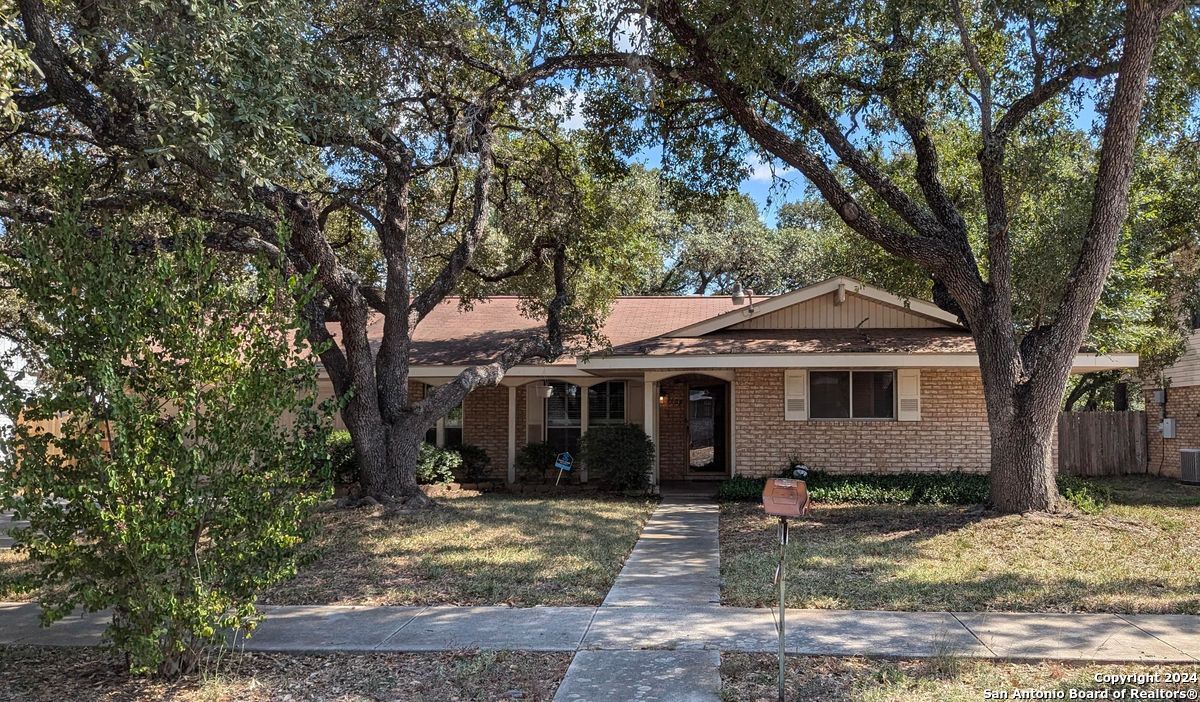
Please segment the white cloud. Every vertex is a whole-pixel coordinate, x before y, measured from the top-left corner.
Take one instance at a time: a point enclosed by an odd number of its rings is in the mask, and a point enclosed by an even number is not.
[[[585,126],[585,122],[582,108],[586,93],[582,90],[568,90],[552,108],[559,120],[561,128],[568,131],[578,130]]]
[[[776,179],[790,179],[800,174],[797,170],[780,162],[776,159],[765,161],[756,155],[747,158],[747,166],[751,169],[748,181],[769,183]]]

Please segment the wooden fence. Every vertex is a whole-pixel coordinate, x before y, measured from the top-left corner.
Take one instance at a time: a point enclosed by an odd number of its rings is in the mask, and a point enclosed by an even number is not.
[[[1104,411],[1061,413],[1058,422],[1059,472],[1073,475],[1094,476],[1145,473],[1148,460],[1147,430],[1145,413],[1141,411],[1108,412]]]

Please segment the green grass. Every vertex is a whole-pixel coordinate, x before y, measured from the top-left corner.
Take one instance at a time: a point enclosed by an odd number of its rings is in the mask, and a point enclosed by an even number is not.
[[[1050,662],[1023,664],[962,659],[898,660],[789,656],[788,661],[787,693],[789,702],[820,700],[824,702],[978,702],[984,699],[984,690],[1002,690],[1011,694],[1014,689],[1061,691],[1067,700],[1071,690],[1097,691],[1118,688],[1096,682],[1096,674],[1144,674],[1156,672],[1189,675],[1200,673],[1200,665],[1103,665]],[[766,654],[724,653],[721,661],[722,699],[728,702],[774,702],[777,698],[777,658]],[[1198,688],[1196,683],[1170,684],[1150,684],[1126,687],[1139,690],[1189,690]]]
[[[1111,492],[1111,502],[1094,514],[1054,517],[996,516],[977,507],[918,505],[817,505],[813,517],[794,523],[789,551],[788,604],[794,607],[891,610],[1149,612],[1200,613],[1200,489],[1157,478],[1129,477],[1093,481]],[[766,607],[775,601],[772,577],[776,560],[775,523],[754,504],[725,504],[721,516],[721,565],[725,605]]]
[[[439,498],[440,508],[428,513],[391,517],[377,516],[368,509],[328,512],[322,533],[310,546],[313,559],[295,578],[270,591],[263,601],[273,604],[336,604],[583,605],[598,605],[606,594],[654,506],[653,501],[592,498],[517,497],[500,494]]]

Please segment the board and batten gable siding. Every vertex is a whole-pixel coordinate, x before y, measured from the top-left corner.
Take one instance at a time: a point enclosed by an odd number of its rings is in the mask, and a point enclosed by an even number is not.
[[[735,410],[736,472],[744,476],[777,476],[793,455],[817,470],[840,473],[937,472],[988,472],[990,461],[990,439],[982,383],[977,368],[921,368],[920,373],[920,418],[914,421],[829,419],[788,420],[785,416],[785,369],[737,369],[735,379]],[[1051,438],[1051,458],[1057,466],[1057,432]]]
[[[1193,330],[1186,342],[1186,348],[1184,353],[1177,362],[1165,371],[1164,375],[1169,381],[1171,387],[1181,387],[1200,386],[1200,330]]]
[[[867,298],[847,290],[844,301],[839,305],[836,300],[837,293],[833,292],[740,322],[728,328],[736,330],[825,329],[865,328],[874,329],[907,329],[948,328],[946,323],[919,314],[913,311]]]

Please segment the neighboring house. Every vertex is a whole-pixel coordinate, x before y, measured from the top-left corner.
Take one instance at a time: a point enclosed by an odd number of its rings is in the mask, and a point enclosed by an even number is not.
[[[551,365],[523,365],[510,370],[500,386],[473,391],[456,414],[441,422],[430,438],[443,446],[462,441],[486,449],[499,476],[514,480],[513,460],[518,448],[528,442],[549,441],[557,449],[575,452],[586,429],[606,424],[630,422],[642,426],[657,444],[654,482],[778,474],[792,456],[827,472],[986,471],[989,465],[989,433],[974,341],[953,315],[928,302],[903,298],[847,278],[836,278],[785,294],[735,306],[729,297],[623,297],[616,300],[602,330],[612,347],[583,358],[564,358]],[[415,397],[428,385],[445,383],[466,366],[487,362],[507,341],[537,328],[541,322],[522,317],[516,297],[494,297],[461,311],[456,300],[447,301],[421,323],[414,339],[411,375]],[[1074,371],[1137,367],[1136,354],[1079,354]],[[382,318],[370,331],[377,342],[382,330]],[[332,394],[328,378],[322,391]]]
[[[1148,472],[1175,477],[1180,477],[1180,449],[1200,449],[1200,311],[1190,318],[1192,330],[1187,340],[1185,352],[1175,364],[1162,373],[1161,383],[1149,382],[1145,383],[1145,403],[1148,427]],[[1164,435],[1163,419],[1174,419],[1173,437]]]

